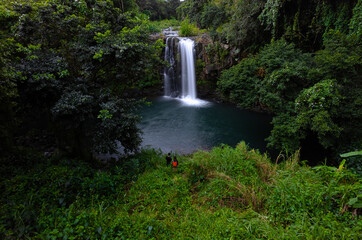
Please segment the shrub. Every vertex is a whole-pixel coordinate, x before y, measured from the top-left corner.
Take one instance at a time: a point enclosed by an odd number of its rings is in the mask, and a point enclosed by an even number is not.
[[[179,35],[182,37],[196,36],[197,35],[201,32],[200,31],[194,24],[190,23],[189,19],[185,19],[181,24]]]
[[[343,164],[338,168],[323,166],[312,168],[300,165],[298,152],[279,164],[272,164],[266,155],[262,155],[256,150],[251,150],[243,141],[235,148],[223,145],[208,152],[201,151],[188,156],[179,156],[179,167],[176,173],[169,166],[165,166],[165,159],[161,152],[149,149],[134,156],[122,159],[101,169],[94,169],[83,162],[60,158],[57,164],[49,162],[37,166],[27,172],[0,183],[1,196],[0,215],[0,237],[4,239],[11,238],[73,239],[194,239],[314,239],[331,237],[337,239],[357,239],[361,225],[359,219],[355,216],[361,200],[361,183],[359,178],[345,169]]]

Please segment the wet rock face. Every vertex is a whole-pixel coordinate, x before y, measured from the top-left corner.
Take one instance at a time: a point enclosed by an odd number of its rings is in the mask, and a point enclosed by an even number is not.
[[[167,38],[163,35],[158,33],[156,34],[151,34],[149,37],[149,39],[153,42],[155,42],[160,39],[164,40]]]
[[[217,97],[215,93],[216,87],[217,78],[219,74],[219,69],[217,65],[213,63],[212,58],[207,51],[208,46],[213,43],[209,35],[204,33],[196,38],[195,39],[196,63],[196,74],[198,93],[198,97],[206,99],[216,99]]]
[[[178,97],[181,93],[181,70],[179,48],[179,41],[180,41],[178,37],[168,37],[165,42],[165,48],[164,59],[169,65],[164,67],[164,95],[174,97]]]
[[[225,44],[218,42],[214,42],[210,36],[206,32],[201,35],[194,38],[195,42],[196,60],[197,68],[196,76],[198,83],[198,93],[200,97],[205,96],[206,98],[210,98],[218,100],[218,97],[216,93],[217,84],[217,80],[223,70],[229,68],[237,63],[240,56],[240,50],[227,44]]]

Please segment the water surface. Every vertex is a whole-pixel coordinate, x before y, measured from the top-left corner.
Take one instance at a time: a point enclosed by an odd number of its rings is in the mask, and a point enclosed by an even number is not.
[[[180,154],[188,154],[200,149],[208,150],[223,143],[234,147],[239,141],[244,141],[253,148],[257,148],[263,152],[266,150],[266,143],[264,139],[269,136],[271,129],[270,121],[271,117],[267,115],[263,114],[244,111],[228,105],[201,101],[197,104],[189,104],[185,101],[178,99],[166,97],[161,97],[151,100],[152,106],[146,107],[140,112],[143,118],[139,126],[143,132],[143,139],[142,146],[160,149],[164,152],[176,152]]]

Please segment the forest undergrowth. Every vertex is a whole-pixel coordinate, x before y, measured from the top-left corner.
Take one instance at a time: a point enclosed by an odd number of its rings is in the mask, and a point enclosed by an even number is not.
[[[271,161],[267,156],[249,148],[242,142],[234,148],[224,145],[213,148],[210,152],[200,151],[188,156],[179,156],[179,166],[176,173],[166,163],[164,153],[152,149],[144,150],[139,154],[104,166],[91,166],[82,161],[68,160],[54,157],[47,160],[37,155],[24,152],[13,158],[24,158],[33,164],[33,168],[11,166],[11,162],[16,163],[13,159],[1,159],[9,163],[2,170],[1,175],[0,238],[5,239],[209,239],[359,239],[362,228],[362,223],[358,215],[361,205],[361,178],[351,172],[342,165],[338,168],[325,166],[310,167],[300,161],[298,152],[290,156]]]

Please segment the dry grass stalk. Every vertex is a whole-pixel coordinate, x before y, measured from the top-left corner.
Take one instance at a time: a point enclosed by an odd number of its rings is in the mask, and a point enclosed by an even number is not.
[[[294,171],[295,170],[299,167],[300,153],[300,149],[297,151],[288,158],[285,163],[285,169],[290,171]]]

